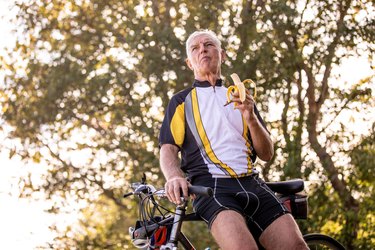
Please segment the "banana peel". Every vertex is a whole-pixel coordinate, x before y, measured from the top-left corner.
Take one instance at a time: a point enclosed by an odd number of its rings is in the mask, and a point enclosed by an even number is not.
[[[247,79],[243,81],[240,80],[239,76],[235,73],[231,74],[231,76],[234,83],[234,85],[229,86],[226,94],[227,98],[227,102],[225,105],[225,106],[231,103],[232,102],[233,94],[233,93],[238,92],[239,96],[241,102],[244,102],[246,98],[246,88],[245,84],[248,85],[253,85],[254,91],[253,97],[256,98],[256,85],[251,79]],[[235,107],[236,105],[238,103],[235,103]],[[250,88],[250,87],[251,86],[247,87]]]

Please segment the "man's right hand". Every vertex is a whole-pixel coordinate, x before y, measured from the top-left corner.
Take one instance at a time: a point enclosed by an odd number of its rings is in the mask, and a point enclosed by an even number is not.
[[[168,199],[175,204],[181,204],[181,196],[182,194],[184,198],[188,198],[188,186],[189,184],[185,177],[171,177],[165,184],[165,191]]]

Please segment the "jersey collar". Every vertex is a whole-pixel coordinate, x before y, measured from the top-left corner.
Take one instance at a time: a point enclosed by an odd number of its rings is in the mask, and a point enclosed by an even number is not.
[[[196,79],[195,79],[193,83],[193,87],[212,87],[212,85],[207,81],[200,81]],[[218,86],[222,86],[222,79],[218,79],[215,84],[215,86],[220,87]]]

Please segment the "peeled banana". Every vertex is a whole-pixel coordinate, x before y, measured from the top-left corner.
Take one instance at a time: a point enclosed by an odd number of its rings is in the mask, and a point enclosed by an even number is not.
[[[227,105],[232,102],[233,93],[236,92],[240,93],[239,94],[239,97],[241,102],[244,102],[246,98],[246,89],[245,84],[252,84],[254,88],[254,98],[256,98],[256,85],[251,79],[247,79],[241,82],[240,78],[239,77],[236,73],[234,73],[230,75],[235,85],[232,85],[228,87],[227,94],[227,101],[226,105]]]

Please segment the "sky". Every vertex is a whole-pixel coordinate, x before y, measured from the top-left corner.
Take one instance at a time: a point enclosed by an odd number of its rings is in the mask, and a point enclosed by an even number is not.
[[[19,190],[18,185],[18,179],[24,172],[24,164],[17,159],[9,160],[7,158],[7,152],[2,152],[0,155],[0,170],[1,168],[0,182],[0,249],[21,249],[25,250],[30,249],[34,249],[37,245],[42,244],[47,240],[52,240],[54,236],[49,229],[49,226],[53,224],[56,220],[56,216],[45,212],[44,209],[48,208],[48,204],[44,201],[34,201],[18,198]]]
[[[53,239],[53,235],[49,229],[49,226],[63,218],[43,211],[48,208],[49,204],[43,200],[37,201],[18,198],[19,190],[18,181],[20,177],[27,173],[27,166],[16,157],[11,160],[8,159],[9,153],[5,149],[0,152],[0,242],[0,249],[8,250],[19,249],[25,250],[34,249],[40,244]],[[11,33],[12,25],[7,22],[2,16],[12,14],[8,10],[7,6],[12,1],[8,0],[0,0],[0,32],[1,36],[0,43],[0,55],[3,55],[4,48],[12,45],[15,40]],[[4,134],[0,131],[0,141],[4,144]]]
[[[74,222],[76,216],[67,214],[63,215],[54,215],[44,211],[51,206],[48,202],[41,200],[31,200],[18,198],[19,192],[19,187],[18,180],[31,169],[35,172],[43,173],[43,170],[41,166],[28,165],[21,161],[16,157],[8,159],[9,152],[5,150],[0,152],[0,237],[0,249],[8,249],[6,250],[19,249],[26,250],[31,249],[35,249],[37,246],[53,239],[54,235],[49,228],[53,223],[64,224],[69,224]],[[363,77],[368,76],[372,73],[371,69],[366,57],[352,58],[345,61],[339,70],[342,76],[342,82],[346,82],[350,83],[357,82]],[[0,55],[2,55],[5,47],[12,46],[15,40],[11,33],[12,25],[6,22],[2,16],[12,14],[7,7],[12,0],[0,0],[0,32],[1,36],[0,43]],[[0,131],[0,141],[4,142],[4,133]]]

